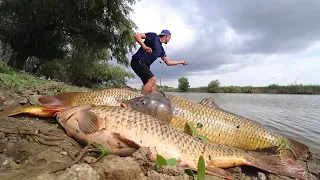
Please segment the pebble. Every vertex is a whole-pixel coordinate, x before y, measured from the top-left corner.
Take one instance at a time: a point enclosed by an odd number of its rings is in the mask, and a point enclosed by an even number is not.
[[[68,155],[67,152],[63,151],[61,151],[60,154],[67,156]]]
[[[258,176],[259,180],[266,180],[267,179],[265,174],[261,172],[258,172]]]

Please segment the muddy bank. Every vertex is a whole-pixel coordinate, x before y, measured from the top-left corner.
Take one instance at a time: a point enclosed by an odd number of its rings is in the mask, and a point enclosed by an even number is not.
[[[34,180],[41,179],[55,180],[66,179],[86,179],[90,180],[107,179],[157,179],[162,180],[173,179],[192,179],[179,167],[165,167],[157,171],[155,169],[155,163],[151,162],[149,156],[149,151],[143,147],[139,150],[131,157],[119,157],[111,155],[107,156],[92,164],[98,157],[99,155],[95,153],[88,153],[82,160],[75,164],[71,165],[81,154],[83,147],[71,138],[67,136],[64,131],[53,118],[36,118],[25,115],[21,115],[13,117],[5,118],[0,118],[0,179],[30,179]],[[22,92],[14,92],[4,90],[0,91],[0,106],[5,109],[15,105],[34,104],[36,98],[41,95],[48,94],[48,89],[52,90],[57,87],[43,87],[43,91],[26,90]],[[242,166],[240,167],[225,169],[236,179],[292,179],[287,177],[273,175],[251,167]],[[309,152],[298,162],[304,166],[308,175],[309,179],[320,179],[320,154]],[[219,179],[215,177],[208,177],[208,179]]]

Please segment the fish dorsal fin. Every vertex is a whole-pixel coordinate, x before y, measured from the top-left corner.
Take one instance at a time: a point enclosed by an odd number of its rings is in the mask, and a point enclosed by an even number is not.
[[[219,109],[221,108],[217,105],[212,97],[207,97],[209,98],[205,98],[199,102],[201,104],[208,107],[215,109]]]
[[[130,86],[126,85],[119,88],[129,90],[136,92],[138,91],[134,88]]]
[[[54,95],[49,95],[41,96],[38,100],[41,105],[55,107],[60,107],[71,106],[72,104],[73,99],[75,95],[79,94],[79,92],[68,92],[66,93],[62,93]]]
[[[77,114],[78,124],[79,128],[83,133],[87,134],[91,134],[99,131],[100,130],[101,120],[96,114],[88,110],[84,111],[82,111]]]

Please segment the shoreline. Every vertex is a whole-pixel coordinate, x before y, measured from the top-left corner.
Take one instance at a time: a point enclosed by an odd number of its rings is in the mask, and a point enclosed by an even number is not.
[[[57,141],[41,140],[40,136],[4,133],[0,131],[0,179],[25,179],[34,180],[47,179],[51,180],[79,178],[80,177],[90,180],[119,179],[126,179],[134,177],[137,179],[157,179],[161,180],[168,179],[176,180],[181,179],[191,179],[191,177],[184,173],[183,169],[179,167],[168,166],[156,171],[155,164],[148,159],[148,152],[145,148],[141,148],[131,157],[119,157],[112,155],[106,156],[94,164],[89,164],[94,160],[98,158],[97,154],[89,154],[79,162],[64,170],[53,173],[50,172],[70,164],[83,147],[73,141],[58,124],[54,118],[43,118],[31,117],[27,115],[17,115],[13,117],[0,118],[1,129],[5,128],[13,130],[24,130],[45,135],[47,132],[51,136],[58,136],[63,138]],[[6,90],[0,89],[0,100],[2,107],[12,105],[31,104],[35,104],[35,99],[41,95],[53,93],[47,91],[48,86],[39,87],[35,90],[25,89],[21,91]],[[260,178],[280,180],[293,179],[284,176],[274,175],[252,167],[242,166],[230,168],[225,169],[235,179],[249,179],[256,180]],[[310,151],[297,161],[304,167],[310,179],[315,179],[320,178],[320,153]],[[208,180],[214,180],[221,179],[216,177],[208,176]],[[50,89],[58,88],[53,85]],[[62,84],[56,84],[57,87]]]

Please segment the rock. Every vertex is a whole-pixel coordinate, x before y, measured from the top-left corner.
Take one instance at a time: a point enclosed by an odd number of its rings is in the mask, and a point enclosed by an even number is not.
[[[30,178],[29,180],[83,180],[98,180],[100,179],[100,175],[90,166],[87,164],[76,164],[71,167],[67,169],[66,170],[55,174],[51,174],[45,173],[46,174],[41,174],[34,178]]]
[[[5,133],[1,132],[0,133],[0,139],[4,139],[5,137]],[[0,145],[0,152],[1,150],[1,143]]]
[[[266,180],[267,179],[265,174],[261,172],[258,172],[258,179],[261,180]]]
[[[57,180],[55,176],[51,174],[41,174],[36,177],[34,178],[30,178],[26,180]]]
[[[140,166],[133,158],[129,157],[125,157],[123,158],[119,157],[115,157],[114,159],[108,160],[107,158],[103,158],[101,163],[103,163],[97,167],[99,167],[97,171],[98,171],[100,175],[103,175],[102,179],[124,180],[131,179],[140,179],[144,177],[144,175]]]
[[[164,166],[158,170],[159,173],[166,174],[170,176],[180,176],[185,174],[183,169],[181,167],[177,166]]]
[[[147,176],[147,180],[191,180],[192,178],[186,174],[175,176],[171,176],[167,174],[163,174],[158,172],[154,170],[150,170],[152,171],[148,171]]]
[[[151,154],[150,149],[146,147],[141,147],[143,148],[140,148],[132,155],[136,162],[139,163],[140,166],[145,175],[146,175],[148,170],[153,169],[154,169],[155,165],[155,162],[152,162],[150,158]]]
[[[39,104],[38,100],[40,96],[41,98],[41,95],[40,95],[33,95],[29,97],[29,102],[31,105],[35,105]]]
[[[28,103],[28,99],[25,97],[21,97],[19,100],[19,104],[24,105],[22,104],[27,104]]]

